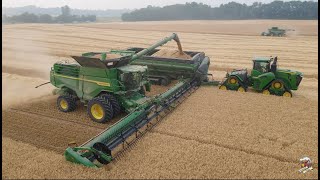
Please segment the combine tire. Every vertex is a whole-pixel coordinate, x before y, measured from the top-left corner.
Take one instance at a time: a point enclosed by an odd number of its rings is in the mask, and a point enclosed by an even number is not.
[[[93,121],[100,123],[104,123],[113,118],[113,114],[114,114],[111,102],[109,101],[107,97],[102,96],[98,96],[89,101],[87,110],[90,117]]]
[[[141,86],[139,92],[140,94],[145,95],[145,90],[143,86]]]
[[[287,97],[291,98],[292,97],[292,93],[289,91],[285,91],[282,95],[283,97]]]
[[[116,98],[112,95],[108,94],[104,94],[103,97],[107,98],[111,104],[112,106],[113,112],[113,114],[114,112],[113,117],[117,115],[121,112],[121,108],[119,103]]]
[[[77,99],[71,95],[67,94],[66,95],[62,95],[58,97],[57,102],[58,109],[63,112],[70,112],[75,110],[76,109],[76,105]]]

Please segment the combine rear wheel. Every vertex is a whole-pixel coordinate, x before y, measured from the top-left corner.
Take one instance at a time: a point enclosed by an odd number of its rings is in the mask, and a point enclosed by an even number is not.
[[[62,95],[58,97],[57,101],[57,105],[60,111],[65,112],[70,112],[75,110],[76,108],[76,102],[77,102],[76,98],[71,95],[67,94],[68,95]]]
[[[98,96],[89,101],[87,110],[90,117],[93,121],[100,123],[104,123],[113,118],[113,114],[114,114],[111,102],[109,101],[107,97],[102,96]]]
[[[116,98],[112,95],[108,94],[106,94],[102,95],[102,96],[108,99],[112,106],[113,112],[113,114],[114,112],[113,117],[119,114],[121,110],[120,104],[119,103]]]
[[[292,93],[289,91],[285,91],[282,95],[283,97],[287,97],[291,98],[292,97]]]

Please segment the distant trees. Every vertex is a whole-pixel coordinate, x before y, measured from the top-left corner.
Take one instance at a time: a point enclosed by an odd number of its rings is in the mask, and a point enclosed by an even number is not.
[[[71,10],[68,6],[65,6],[61,7],[61,15],[54,17],[48,14],[44,14],[36,15],[35,14],[26,12],[22,14],[18,15],[10,16],[2,15],[2,22],[5,23],[63,23],[82,22],[88,22],[86,21],[92,22],[96,21],[96,16],[94,15],[71,15]]]
[[[148,7],[133,11],[129,13],[125,13],[121,16],[123,21],[146,21],[153,20],[151,21],[162,20],[190,20],[223,19],[318,19],[318,2],[308,1],[290,1],[286,2],[280,1],[273,1],[273,2],[266,4],[260,2],[256,2],[249,6],[245,4],[241,4],[236,2],[230,2],[226,4],[222,4],[218,7],[213,8],[209,6],[202,3],[198,3],[194,2],[183,4],[179,4],[161,7],[148,6]]]

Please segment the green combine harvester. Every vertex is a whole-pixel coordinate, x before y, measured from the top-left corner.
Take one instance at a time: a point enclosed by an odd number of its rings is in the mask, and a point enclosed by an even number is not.
[[[302,81],[303,75],[301,72],[284,69],[277,69],[277,57],[272,58],[264,57],[258,57],[253,60],[253,68],[249,76],[247,69],[234,70],[226,75],[225,79],[219,87],[219,89],[226,90],[234,90],[242,92],[246,92],[248,87],[253,87],[253,89],[264,94],[268,95],[273,94],[278,96],[291,97],[293,96],[291,90],[297,90],[300,83]]]
[[[286,32],[289,31],[296,31],[293,29],[281,29],[277,27],[270,27],[272,28],[268,29],[268,32],[263,32],[262,31],[261,36],[277,36],[279,37],[286,36]]]
[[[156,43],[148,48],[138,48],[127,50],[112,50],[109,52],[91,52],[85,53],[80,56],[71,56],[78,63],[55,63],[51,69],[50,76],[50,83],[58,88],[54,90],[54,94],[59,94],[57,101],[58,109],[64,112],[69,112],[75,110],[77,101],[80,101],[87,106],[87,110],[90,117],[93,121],[101,123],[107,122],[123,110],[129,114],[87,142],[77,147],[68,147],[64,154],[67,160],[76,163],[91,167],[99,167],[110,162],[114,159],[113,151],[120,145],[128,144],[127,139],[135,135],[137,137],[142,134],[141,129],[147,126],[154,125],[153,121],[158,121],[164,116],[178,105],[201,84],[219,84],[215,81],[209,82],[207,76],[210,59],[200,52],[187,52],[194,58],[187,62],[181,59],[175,59],[156,57],[149,58],[149,55],[156,51],[156,48],[163,45],[169,41],[174,40],[177,42],[180,53],[183,53],[178,36],[175,33]],[[145,97],[145,90],[150,92],[151,86],[150,79],[156,79],[161,82],[164,77],[178,79],[178,83],[163,93],[152,97]],[[162,72],[166,71],[165,76],[159,76],[155,73],[157,68],[154,66],[158,66]],[[150,63],[143,64],[141,61],[154,62],[150,67]],[[113,58],[117,54],[118,58]],[[149,67],[154,69],[149,70]]]

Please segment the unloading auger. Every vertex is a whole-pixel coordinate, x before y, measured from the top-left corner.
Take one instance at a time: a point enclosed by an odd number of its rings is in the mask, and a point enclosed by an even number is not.
[[[68,147],[64,153],[66,160],[90,167],[100,167],[104,164],[108,164],[114,159],[113,150],[120,145],[130,144],[127,141],[128,138],[135,135],[136,139],[142,134],[141,129],[146,126],[152,127],[155,123],[153,123],[154,119],[157,123],[164,115],[172,110],[186,98],[186,95],[192,92],[198,87],[195,79],[183,79],[174,86],[163,93],[151,99],[138,107],[132,112],[117,122],[117,123],[103,131],[93,138],[78,147]]]

